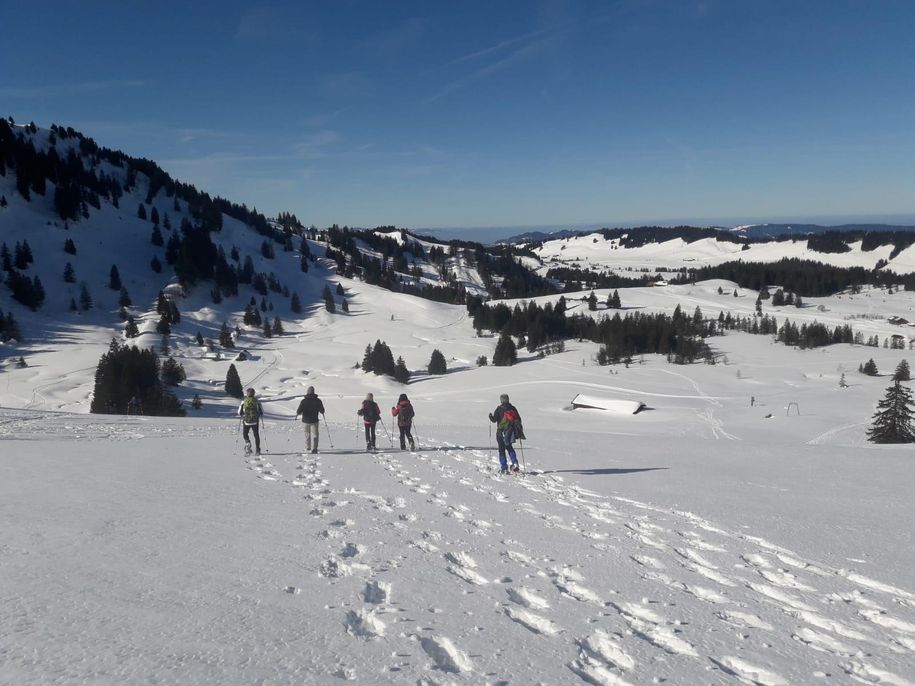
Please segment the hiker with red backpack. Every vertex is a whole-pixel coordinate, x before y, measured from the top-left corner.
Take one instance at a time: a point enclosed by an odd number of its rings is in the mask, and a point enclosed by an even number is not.
[[[392,416],[397,418],[397,423],[400,435],[400,446],[401,450],[406,450],[406,441],[408,438],[411,452],[415,450],[415,443],[411,432],[412,424],[415,413],[411,403],[406,394],[401,394],[396,405],[391,408]]]
[[[374,401],[372,393],[368,393],[360,408],[357,412],[358,416],[362,417],[365,429],[366,447],[367,451],[374,451],[376,448],[376,424],[381,418],[381,414],[379,406]]]
[[[501,394],[500,399],[500,405],[489,416],[490,421],[498,426],[496,434],[499,454],[500,468],[500,473],[505,474],[520,471],[515,450],[512,445],[516,440],[525,438],[521,423],[520,412],[510,403],[508,394]],[[506,457],[506,451],[511,461],[510,468]]]

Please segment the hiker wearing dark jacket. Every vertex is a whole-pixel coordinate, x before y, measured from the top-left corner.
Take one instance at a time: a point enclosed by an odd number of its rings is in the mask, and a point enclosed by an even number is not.
[[[360,408],[357,412],[358,416],[362,417],[365,429],[365,434],[367,450],[376,450],[376,424],[381,418],[380,408],[374,401],[372,393],[368,393]]]
[[[406,450],[406,441],[408,438],[411,450],[415,450],[415,443],[411,432],[412,424],[415,413],[411,403],[406,394],[401,394],[396,405],[391,408],[392,416],[397,418],[397,423],[400,435],[400,446],[401,450]]]
[[[307,390],[306,394],[301,401],[296,412],[296,418],[301,415],[306,437],[306,446],[308,451],[314,454],[318,452],[319,428],[319,414],[323,416],[326,413],[322,402],[315,392],[314,387],[310,386]]]
[[[524,435],[521,425],[520,412],[510,403],[508,394],[501,394],[500,399],[500,405],[489,416],[490,421],[497,425],[496,435],[499,454],[500,468],[502,473],[515,472],[519,471],[516,453],[512,445],[516,439],[523,439]],[[510,469],[506,457],[506,451],[511,461]]]

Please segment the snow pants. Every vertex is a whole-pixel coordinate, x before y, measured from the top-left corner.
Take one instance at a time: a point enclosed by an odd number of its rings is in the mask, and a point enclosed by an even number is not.
[[[496,433],[500,464],[500,468],[504,470],[508,469],[508,465],[506,457],[506,452],[507,452],[513,466],[518,464],[516,452],[511,443],[506,443],[503,437],[503,431],[497,431]]]
[[[406,447],[406,442],[408,439],[412,450],[415,446],[414,440],[411,433],[412,424],[408,424],[406,425],[399,425],[400,448],[405,451]]]
[[[243,424],[243,437],[246,444],[250,445],[249,432],[253,430],[255,441],[255,451],[260,454],[260,447],[259,426],[256,424],[251,425],[247,424]]]
[[[304,423],[304,430],[306,438],[306,446],[308,451],[317,450],[318,448],[319,432],[319,423],[315,422],[316,423]]]
[[[365,430],[365,436],[367,447],[374,448],[376,447],[376,422],[364,422]]]

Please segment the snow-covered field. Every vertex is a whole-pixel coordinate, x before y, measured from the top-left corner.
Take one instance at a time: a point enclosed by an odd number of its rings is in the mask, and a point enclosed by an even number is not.
[[[243,458],[232,404],[219,390],[228,363],[194,358],[186,344],[203,312],[187,306],[177,337],[192,391],[205,398],[202,413],[181,420],[84,415],[92,363],[53,340],[35,346],[33,367],[5,370],[0,381],[0,410],[0,580],[0,683],[230,683],[695,684],[915,684],[914,461],[911,447],[875,447],[865,442],[864,429],[888,379],[857,375],[857,365],[872,356],[885,374],[908,352],[846,345],[802,352],[740,333],[710,340],[729,363],[675,367],[652,355],[627,369],[594,366],[595,344],[570,342],[565,353],[507,368],[474,367],[478,354],[492,355],[495,338],[476,338],[464,309],[394,294],[342,278],[351,304],[350,315],[320,313],[287,323],[287,336],[267,340],[244,334],[256,360],[238,364],[242,379],[262,393],[268,415],[264,456]],[[404,389],[417,407],[418,452],[393,451],[383,435],[376,455],[364,454],[354,414],[364,393],[373,390],[385,413]],[[525,417],[527,477],[498,477],[487,417],[506,391]],[[621,290],[624,305],[662,310],[752,306],[756,294],[717,296],[717,282],[690,287]],[[444,378],[417,374],[408,388],[353,369],[367,343],[382,339],[416,371],[438,347],[451,370]],[[912,294],[871,293],[823,300],[828,316],[883,334],[899,330],[883,320],[845,318],[883,311],[905,316]],[[331,436],[322,427],[321,454],[304,456],[301,425],[293,421],[297,400],[309,384],[324,398]],[[638,415],[566,409],[577,393],[646,403]],[[850,387],[838,388],[844,370]]]

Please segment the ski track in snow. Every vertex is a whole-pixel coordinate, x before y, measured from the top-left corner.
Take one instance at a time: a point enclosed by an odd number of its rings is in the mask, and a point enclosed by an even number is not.
[[[526,681],[536,677],[525,660],[507,662],[504,652],[474,656],[460,645],[478,629],[474,616],[496,616],[498,636],[508,645],[535,639],[584,682],[602,685],[649,683],[674,677],[681,668],[719,671],[726,681],[772,686],[812,679],[814,672],[841,674],[862,684],[911,684],[885,666],[885,656],[899,656],[915,665],[915,593],[848,570],[834,569],[746,533],[732,532],[697,516],[627,499],[597,495],[553,475],[496,476],[493,461],[484,451],[443,443],[433,452],[396,453],[382,450],[371,456],[301,455],[291,478],[266,455],[246,459],[246,467],[273,488],[290,487],[303,494],[303,512],[318,520],[317,545],[323,546],[316,578],[352,589],[337,611],[355,654],[384,642],[392,674],[428,667],[462,683],[477,683],[482,674]],[[440,594],[461,599],[440,604],[464,609],[466,620],[426,605],[432,599],[395,604],[392,583],[382,577],[393,568],[412,565],[422,566],[425,580]],[[339,459],[366,459],[378,474],[388,475],[376,494],[336,486],[321,462]],[[585,539],[593,554],[583,559],[561,559],[562,539]],[[632,572],[625,584],[600,573],[604,556],[612,556]],[[473,505],[479,498],[502,506],[502,522],[480,519]],[[779,674],[786,655],[811,667],[808,674]],[[392,532],[401,546],[374,547],[372,532]],[[359,677],[360,660],[343,658],[344,672]],[[523,517],[526,531],[515,536],[517,518]],[[621,585],[640,589],[621,598]]]

